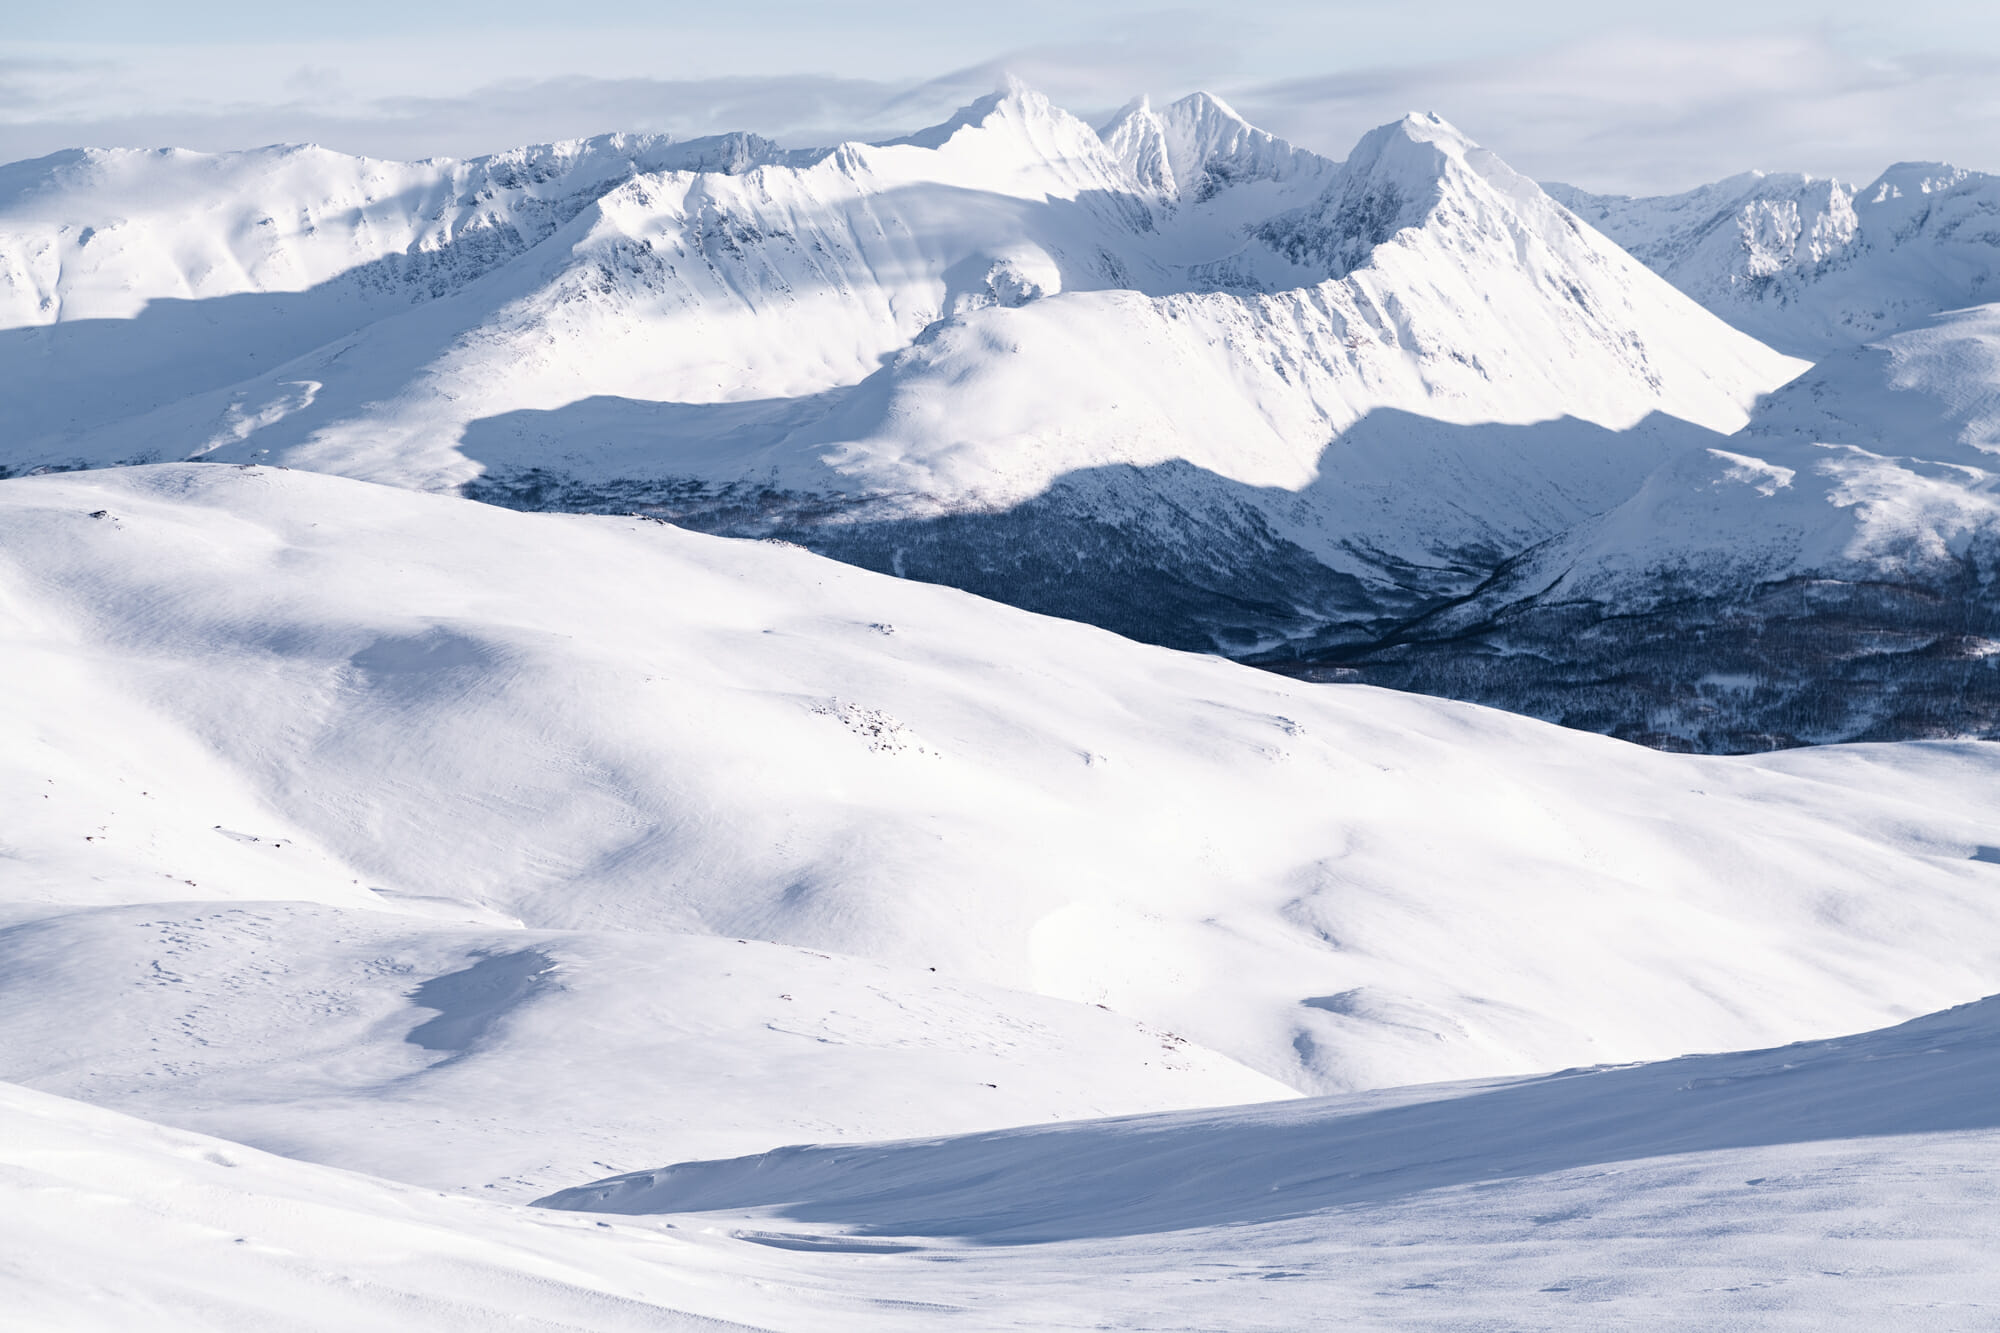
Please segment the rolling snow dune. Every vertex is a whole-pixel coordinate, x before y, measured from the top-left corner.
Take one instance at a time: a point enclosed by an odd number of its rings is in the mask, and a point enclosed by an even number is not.
[[[1149,1328],[1297,1328],[1324,1317],[1382,1327],[1690,1328],[1987,1327],[2000,1309],[1994,1202],[2000,1133],[2000,1001],[1989,1000],[1885,1030],[1822,1043],[1535,1078],[863,1147],[794,1148],[743,1161],[692,1163],[564,1191],[545,1204],[624,1218],[671,1208],[790,1254],[796,1275],[833,1279],[868,1254],[878,1282],[907,1299],[966,1302],[974,1325],[1088,1327],[1088,1317]]]
[[[294,471],[176,465],[13,480],[0,487],[0,564],[16,703],[4,782],[16,921],[109,901],[300,899],[563,931],[646,931],[770,940],[1110,1007],[1302,1090],[1353,1089],[1756,1045],[1884,1023],[1981,994],[1999,957],[1991,821],[1999,759],[1982,744],[1862,748],[1741,762],[1674,757],[1475,708],[1370,690],[1309,686],[842,566],[790,548],[702,537],[643,520],[535,515]],[[146,796],[169,770],[180,791]]]

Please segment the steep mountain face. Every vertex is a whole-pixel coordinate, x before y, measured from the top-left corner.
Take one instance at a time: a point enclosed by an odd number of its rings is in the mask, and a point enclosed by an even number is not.
[[[712,531],[783,536],[855,562],[1084,618],[1160,642],[1237,651],[1358,638],[1477,586],[1503,557],[1620,501],[1673,451],[1740,425],[1751,402],[1799,367],[1725,327],[1440,120],[1415,116],[1372,133],[1339,165],[1254,130],[1213,97],[1130,109],[1099,133],[1018,87],[905,141],[786,155],[748,138],[694,145],[609,139],[467,164],[366,165],[308,151],[290,168],[244,159],[145,158],[140,165],[231,217],[229,262],[159,261],[142,213],[117,252],[83,218],[132,214],[108,166],[90,190],[62,184],[62,164],[32,164],[5,215],[21,307],[0,343],[5,382],[27,387],[37,366],[80,389],[124,346],[166,338],[100,396],[23,387],[3,458],[15,470],[145,459],[263,460],[532,507],[648,511]],[[102,254],[100,284],[157,296],[130,319],[45,320],[88,305],[79,257]],[[338,211],[364,239],[315,249]],[[265,337],[300,305],[315,311],[309,332]],[[236,295],[195,301],[197,270]],[[201,353],[178,338],[191,319],[202,321]],[[191,358],[228,369],[183,375]]]
[[[532,249],[617,184],[645,171],[694,170],[728,173],[783,156],[769,143],[744,134],[678,143],[659,136],[612,135],[469,161],[385,162],[297,146],[215,155],[178,151],[80,150],[0,167],[0,350],[10,373],[0,377],[0,414],[8,423],[5,465],[63,459],[60,443],[200,392],[225,389],[417,303],[448,295]]]
[[[1938,318],[1921,327],[1830,358],[1773,396],[1728,446],[1691,451],[1661,469],[1627,502],[1516,558],[1478,595],[1407,626],[1394,646],[1362,655],[1362,676],[1476,698],[1662,745],[1731,750],[1849,739],[2000,734],[2000,315],[1992,304]]]
[[[1339,171],[1332,162],[1251,126],[1221,99],[1199,92],[1157,111],[1143,98],[1124,109],[1098,132],[1101,140],[1126,169],[1133,183],[1172,202],[1209,202],[1226,189],[1254,181],[1291,182],[1302,180],[1310,188],[1322,185]]]
[[[1749,173],[1678,195],[1649,198],[1595,195],[1563,185],[1548,185],[1549,193],[1709,309],[1775,348],[1815,359],[1904,328],[1940,312],[2000,297],[2000,177],[1935,163],[1899,163],[1859,191],[1836,180],[1789,174]]]

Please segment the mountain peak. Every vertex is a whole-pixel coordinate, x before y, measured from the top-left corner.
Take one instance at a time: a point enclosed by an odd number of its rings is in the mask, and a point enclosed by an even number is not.
[[[1447,144],[1462,150],[1477,147],[1473,140],[1437,113],[1412,111],[1382,129],[1400,133],[1405,137],[1420,143]]]
[[[1929,161],[1906,161],[1893,164],[1861,193],[1868,202],[1881,203],[1896,199],[1915,198],[1942,193],[1959,185],[1976,174],[1948,163]]]
[[[1189,122],[1204,121],[1230,125],[1252,133],[1261,133],[1221,98],[1205,91],[1196,91],[1176,100],[1166,110],[1170,116]]]
[[[945,121],[900,137],[875,143],[876,147],[914,146],[933,149],[940,148],[963,129],[983,127],[997,117],[1027,123],[1066,124],[1075,120],[1070,114],[1055,106],[1047,96],[1009,73],[1001,87],[961,108]]]
[[[1099,137],[1132,178],[1145,189],[1170,198],[1178,195],[1178,181],[1173,169],[1164,121],[1152,108],[1148,96],[1142,95],[1127,104],[1099,129]]]
[[[1171,198],[1204,202],[1230,186],[1254,180],[1281,180],[1332,167],[1332,163],[1253,126],[1222,99],[1208,92],[1195,92],[1156,111],[1144,96],[1128,104],[1103,127],[1099,134],[1112,153],[1143,187]]]

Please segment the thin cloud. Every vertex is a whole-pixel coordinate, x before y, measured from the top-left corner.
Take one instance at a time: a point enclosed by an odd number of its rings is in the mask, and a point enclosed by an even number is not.
[[[792,146],[898,135],[937,121],[1016,75],[1092,121],[1142,91],[1163,98],[1204,87],[1220,93],[1266,129],[1338,158],[1368,129],[1411,110],[1436,110],[1528,174],[1602,190],[1649,192],[1684,188],[1747,169],[1804,170],[1863,182],[1894,160],[1931,158],[2000,170],[2000,58],[1980,53],[1866,59],[1845,49],[1825,30],[1704,39],[1611,33],[1500,58],[1393,65],[1277,80],[1256,79],[1254,53],[1228,23],[1151,15],[1103,27],[1088,40],[1026,46],[922,80],[818,75],[672,78],[575,74],[503,78],[408,96],[405,76],[312,49],[212,50],[184,70],[158,60],[128,67],[113,59],[11,58],[0,62],[0,162],[82,145],[177,146],[216,150],[275,142],[309,142],[380,157],[462,156],[618,129],[696,135],[748,129]]]
[[[1338,155],[1364,130],[1411,109],[1435,110],[1530,175],[1614,192],[1674,191],[1748,169],[1799,170],[1864,182],[1894,161],[1929,158],[2000,170],[2000,59],[1979,55],[1863,59],[1840,50],[1825,34],[1805,33],[1706,41],[1625,33],[1568,44],[1507,61],[1476,61],[1351,72],[1239,89],[1234,102],[1273,131]]]

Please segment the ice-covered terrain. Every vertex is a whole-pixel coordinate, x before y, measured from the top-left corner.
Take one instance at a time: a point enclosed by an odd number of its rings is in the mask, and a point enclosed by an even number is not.
[[[1549,193],[1712,311],[1775,348],[1815,360],[1918,323],[1937,313],[2000,299],[2000,177],[1939,163],[1897,163],[1864,188],[1798,174],[1745,173],[1680,195],[1647,198],[1595,195],[1563,185],[1548,185]]]
[[[1516,558],[1481,594],[1408,627],[1403,644],[1381,655],[1379,677],[1502,702],[1563,721],[1699,748],[1739,749],[1832,740],[1993,734],[2000,726],[2000,491],[2000,307],[1987,305],[1935,318],[1916,328],[1829,358],[1770,398],[1745,430],[1721,446],[1692,451],[1659,470],[1629,501]]]
[[[1364,627],[1472,589],[1501,558],[1623,499],[1673,449],[1739,426],[1754,398],[1802,368],[1723,325],[1439,118],[1415,115],[1370,133],[1340,165],[1256,131],[1213,97],[1129,108],[1100,133],[1019,87],[901,142],[786,153],[748,136],[685,145],[612,138],[471,162],[375,163],[304,148],[226,155],[84,152],[11,167],[0,187],[0,263],[13,295],[0,340],[0,463],[17,471],[138,460],[267,461],[535,507],[657,512],[714,530],[791,537],[843,558],[1189,647],[1251,649],[1335,625]]]

